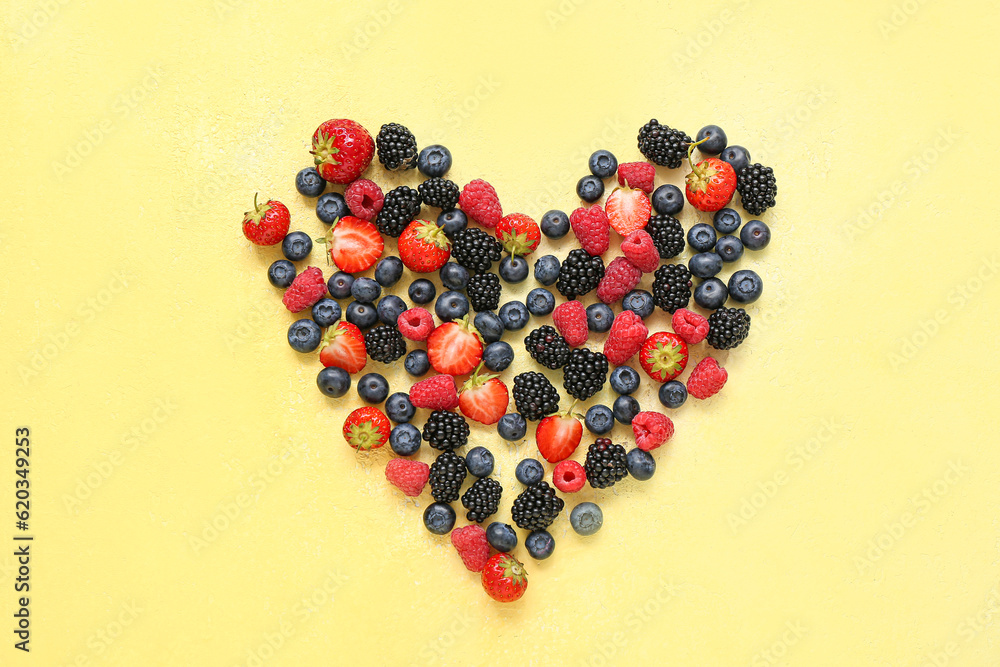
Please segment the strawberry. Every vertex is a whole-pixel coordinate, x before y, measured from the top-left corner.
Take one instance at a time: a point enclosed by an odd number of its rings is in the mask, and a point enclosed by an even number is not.
[[[482,340],[478,332],[470,322],[469,318],[466,316],[461,319],[445,323],[437,327],[427,339],[427,352],[431,365],[437,372],[455,376],[470,373],[481,361],[483,349]]]
[[[728,377],[727,371],[718,365],[717,361],[711,357],[705,357],[693,370],[687,381],[687,388],[690,395],[700,399],[707,399],[714,395],[724,387]]]
[[[640,318],[633,311],[625,310],[616,316],[604,345],[604,353],[610,363],[618,366],[624,364],[639,351],[648,335],[648,330]]]
[[[527,574],[522,563],[512,556],[506,553],[497,553],[488,559],[482,571],[482,585],[487,594],[493,599],[499,602],[512,602],[521,598],[527,587]]]
[[[297,313],[313,305],[327,293],[327,286],[320,268],[314,267],[308,267],[294,279],[283,295],[282,302],[290,312]]]
[[[324,238],[318,238],[315,242],[327,245],[331,259],[338,268],[348,273],[356,273],[364,271],[373,266],[383,252],[384,242],[376,226],[372,223],[353,216],[346,216],[335,221]]]
[[[575,210],[570,216],[571,225],[573,232],[583,249],[592,256],[601,255],[606,252],[610,244],[610,223],[604,210],[598,203],[588,208],[581,207]]]
[[[459,205],[468,217],[488,229],[495,228],[503,215],[501,205],[496,192],[492,185],[481,179],[475,179],[464,187],[460,194]]]
[[[572,493],[580,490],[584,485],[586,481],[586,472],[583,466],[577,462],[572,460],[564,460],[556,465],[553,470],[553,483],[556,488],[565,493]]]
[[[423,308],[415,307],[407,310],[400,314],[397,320],[397,327],[402,335],[407,339],[419,342],[425,341],[434,328],[433,318],[430,312]]]
[[[546,460],[553,463],[565,460],[574,453],[581,441],[583,428],[580,420],[569,411],[546,417],[540,420],[536,428],[536,443],[539,451]]]
[[[452,531],[450,538],[468,570],[475,572],[481,572],[489,560],[490,549],[485,530],[477,524],[472,524]]]
[[[653,192],[653,184],[655,176],[655,167],[648,162],[633,162],[619,164],[617,176],[619,185],[627,187],[640,189],[648,195]]]
[[[509,395],[508,388],[497,376],[479,375],[482,366],[481,362],[475,372],[464,385],[459,396],[459,406],[462,413],[470,419],[486,425],[496,424],[506,412],[509,402]]]
[[[345,321],[341,321],[335,326],[329,327],[324,336],[320,353],[320,360],[324,367],[336,366],[343,369],[350,374],[358,373],[365,367],[367,359],[364,336],[357,326]]]
[[[419,273],[425,273],[437,271],[449,260],[451,243],[445,233],[443,228],[432,222],[424,220],[415,220],[409,224],[398,238],[398,255],[404,265],[412,271]]]
[[[355,121],[347,119],[333,119],[322,123],[313,134],[311,151],[319,174],[326,181],[338,184],[347,184],[357,179],[370,165],[374,152],[374,141],[366,129]]]
[[[246,238],[256,245],[267,246],[275,245],[281,242],[287,234],[290,226],[290,215],[286,206],[277,200],[269,200],[264,204],[258,204],[255,193],[254,204],[254,209],[245,213],[243,221],[243,232]]]
[[[642,273],[628,258],[619,255],[609,263],[597,288],[596,295],[603,302],[607,304],[618,302],[640,282]]]
[[[367,179],[358,179],[351,183],[344,192],[345,201],[353,215],[364,220],[373,221],[384,205],[384,196],[380,187],[372,181]]]
[[[372,450],[382,447],[388,440],[390,434],[391,426],[389,419],[381,410],[372,406],[367,406],[355,410],[348,415],[343,427],[343,435],[348,444],[356,450]]]
[[[589,330],[585,306],[578,300],[571,300],[563,303],[556,307],[552,314],[553,321],[560,335],[562,335],[570,346],[577,347],[587,342]]]
[[[639,351],[640,364],[645,372],[655,381],[662,383],[672,380],[681,374],[687,365],[689,355],[687,345],[683,339],[677,334],[668,332],[657,332],[648,337]]]
[[[674,330],[687,344],[692,345],[699,343],[707,337],[710,328],[708,320],[704,316],[684,308],[680,308],[673,313],[671,322]]]
[[[416,408],[424,408],[432,410],[452,410],[459,406],[459,398],[454,377],[444,374],[433,376],[415,383],[411,386],[409,394],[411,402]]]
[[[732,166],[718,158],[710,157],[696,164],[686,178],[686,198],[698,210],[708,212],[716,211],[728,205],[732,198],[736,189],[737,179],[735,172]]]
[[[643,411],[635,415],[631,424],[637,447],[647,452],[659,447],[668,441],[674,433],[674,426],[672,421],[666,416],[661,413],[648,411]]]
[[[621,236],[625,236],[637,230],[644,228],[649,220],[652,208],[648,195],[639,189],[625,188],[616,188],[607,199],[605,203],[605,210],[612,228]]]
[[[404,495],[411,497],[419,496],[429,479],[429,464],[405,459],[395,458],[388,462],[385,469],[385,475],[388,481],[398,488],[403,491]]]
[[[650,234],[644,229],[639,229],[630,233],[623,239],[620,247],[625,257],[643,273],[653,272],[659,266],[660,258],[659,252]]]
[[[539,225],[530,217],[521,213],[512,213],[501,218],[495,230],[497,238],[508,252],[512,255],[530,255],[537,247],[541,237]]]

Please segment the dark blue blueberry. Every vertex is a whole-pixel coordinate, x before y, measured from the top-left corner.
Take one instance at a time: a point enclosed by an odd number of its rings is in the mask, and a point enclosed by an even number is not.
[[[357,384],[357,391],[362,400],[374,404],[382,403],[388,397],[389,391],[389,384],[385,377],[377,373],[368,373],[361,377]]]
[[[376,266],[374,277],[377,282],[382,286],[387,288],[392,286],[397,283],[402,276],[404,266],[402,262],[398,257],[393,256],[389,256],[380,260]]]
[[[626,462],[626,466],[629,473],[632,477],[639,481],[645,481],[651,478],[655,474],[656,465],[654,457],[648,452],[637,447],[627,453]]]
[[[618,396],[613,405],[612,411],[616,420],[623,424],[629,425],[637,414],[641,411],[638,401],[634,398],[628,395]]]
[[[500,340],[504,332],[504,325],[498,316],[490,311],[480,311],[475,315],[474,324],[485,343],[489,344]]]
[[[518,441],[524,438],[526,434],[527,426],[526,420],[518,413],[508,413],[501,417],[497,425],[498,434],[505,440],[510,441]]]
[[[423,519],[425,526],[429,532],[439,535],[444,535],[450,532],[455,524],[456,518],[456,514],[454,510],[448,503],[436,502],[429,505],[425,510],[423,514]]]
[[[467,287],[470,277],[469,271],[464,267],[454,262],[448,262],[441,267],[439,274],[440,279],[444,287],[451,290],[462,290]]]
[[[362,303],[373,304],[381,294],[382,290],[380,285],[376,281],[371,278],[365,277],[358,277],[354,282],[351,288],[351,296],[357,301]]]
[[[585,425],[590,432],[596,435],[604,435],[612,430],[614,423],[614,417],[611,409],[604,405],[600,404],[595,404],[588,409],[585,415]]]
[[[529,534],[525,541],[525,546],[530,556],[536,560],[544,560],[552,555],[555,546],[554,539],[550,533],[545,530],[535,530]]]
[[[529,313],[525,304],[519,301],[511,301],[502,305],[498,313],[505,330],[510,331],[518,331],[522,329],[527,325],[529,318]]]
[[[488,542],[492,548],[499,552],[507,553],[516,548],[518,541],[517,533],[510,525],[498,522],[493,522],[486,528],[486,534]]]
[[[714,252],[702,252],[692,256],[689,262],[688,267],[692,275],[699,278],[709,278],[716,275],[722,270],[723,266],[722,258]]]
[[[537,259],[534,264],[534,278],[541,284],[547,286],[553,285],[557,280],[561,264],[559,259],[553,255],[545,255]]]
[[[328,290],[332,297],[339,299],[343,299],[348,298],[351,294],[351,290],[354,280],[353,276],[343,271],[338,271],[331,276],[327,282]]]
[[[723,161],[729,163],[738,175],[740,170],[750,164],[750,154],[744,147],[736,145],[728,146],[721,152],[720,157]]]
[[[665,184],[658,187],[652,194],[651,201],[653,207],[657,214],[675,216],[683,209],[685,201],[684,193],[676,186],[671,184]]]
[[[543,288],[534,288],[528,294],[526,300],[526,306],[529,312],[535,316],[542,316],[550,314],[555,309],[555,299],[551,292]]]
[[[311,309],[312,318],[320,327],[328,327],[332,326],[338,322],[342,315],[341,305],[335,300],[328,298],[321,298]]]
[[[600,507],[592,502],[582,502],[575,506],[570,514],[570,520],[573,530],[582,536],[587,536],[592,535],[599,531],[603,524],[603,513]]]
[[[295,231],[286,235],[282,242],[281,246],[282,252],[286,259],[293,261],[300,261],[306,258],[310,253],[312,249],[313,243],[312,239],[305,232],[299,231]]]
[[[611,373],[610,380],[611,388],[620,395],[629,395],[635,392],[639,388],[640,382],[640,377],[638,372],[630,366],[619,366]]]
[[[563,237],[570,231],[570,222],[566,213],[560,210],[549,210],[541,217],[540,227],[543,234],[547,237],[553,239],[558,239]]]
[[[513,360],[514,356],[513,348],[507,343],[503,341],[499,341],[487,345],[484,350],[483,357],[484,366],[489,370],[495,372],[500,372],[509,367]]]
[[[468,219],[466,215],[463,211],[456,209],[446,211],[442,211],[438,216],[436,220],[437,225],[443,229],[447,237],[452,238],[458,232],[467,228],[468,223]]]
[[[300,194],[307,197],[317,197],[322,194],[326,186],[326,182],[319,174],[315,167],[310,167],[300,170],[297,174],[295,180],[295,187]]]
[[[461,318],[468,314],[469,310],[469,302],[467,297],[460,292],[454,291],[446,291],[440,295],[435,303],[434,312],[442,322],[446,322]]]
[[[403,392],[395,392],[386,400],[385,407],[385,413],[393,422],[400,423],[408,423],[413,417],[415,413],[415,408],[412,404],[408,394]]]
[[[589,159],[589,167],[592,174],[599,178],[610,178],[616,174],[618,166],[617,158],[609,151],[603,149],[594,152]]]
[[[394,453],[400,456],[410,456],[417,453],[420,448],[422,439],[420,430],[411,424],[407,423],[396,425],[390,432],[389,443],[391,448]]]
[[[696,137],[696,141],[700,141],[705,140],[696,147],[705,155],[717,155],[727,148],[727,137],[724,131],[718,125],[708,125],[700,129]]]
[[[716,244],[715,248],[715,252],[721,257],[724,262],[733,262],[738,260],[743,255],[744,251],[743,245],[737,236],[727,235],[720,238]]]
[[[328,192],[318,198],[316,206],[316,216],[323,222],[327,224],[331,224],[340,218],[351,214],[343,195],[337,192]]]
[[[268,270],[268,280],[273,286],[281,288],[286,288],[292,284],[296,275],[296,270],[293,264],[287,260],[278,260],[271,264]]]
[[[351,383],[351,377],[344,369],[332,366],[321,369],[317,377],[317,383],[318,387],[322,393],[329,397],[338,398],[346,394],[350,387]]]
[[[767,225],[759,220],[751,220],[746,223],[740,232],[740,238],[746,249],[753,250],[760,250],[767,246],[770,240],[771,234]]]
[[[420,278],[412,282],[408,289],[408,296],[413,303],[421,305],[427,304],[434,300],[436,293],[436,288],[432,282],[428,279]]]
[[[466,466],[470,474],[480,478],[489,476],[493,472],[495,464],[494,456],[487,448],[480,446],[476,446],[469,450],[465,457]]]
[[[697,252],[707,252],[713,250],[717,240],[717,236],[714,228],[706,223],[699,223],[692,226],[687,233],[687,240],[689,245]]]
[[[724,305],[728,297],[728,288],[720,279],[712,277],[706,280],[697,286],[694,291],[693,296],[695,301],[700,307],[711,310],[718,309]]]
[[[599,178],[593,175],[589,175],[581,178],[578,182],[576,188],[576,192],[580,199],[586,202],[591,203],[595,202],[603,196],[605,187],[603,181]]]
[[[631,291],[626,294],[622,301],[623,310],[630,310],[644,320],[651,315],[654,309],[654,301],[652,295],[646,290],[637,289]]]
[[[662,405],[668,408],[676,409],[683,405],[687,399],[688,393],[685,385],[681,382],[677,380],[672,380],[661,385],[657,395]]]
[[[346,310],[345,319],[361,329],[367,329],[373,327],[378,320],[376,308],[370,304],[364,304],[353,300],[348,306]]]
[[[442,177],[447,173],[452,164],[452,156],[449,150],[445,147],[438,144],[434,144],[423,148],[420,152],[417,159],[417,167],[420,172],[427,177]]]
[[[519,462],[515,470],[515,475],[518,481],[526,486],[530,486],[543,480],[545,475],[545,471],[542,465],[538,460],[528,458]]]
[[[400,297],[391,294],[385,296],[379,300],[376,309],[379,320],[385,324],[396,325],[400,314],[407,310],[406,304]]]
[[[305,318],[293,322],[289,327],[287,333],[288,344],[295,350],[302,353],[306,353],[313,352],[319,346],[322,336],[322,332],[319,325],[313,319]]]
[[[428,356],[425,350],[421,349],[415,349],[407,354],[404,361],[404,368],[411,376],[418,377],[427,373],[430,369],[430,365]]]
[[[589,330],[596,333],[603,333],[609,331],[612,325],[615,316],[611,307],[603,303],[594,303],[586,308],[588,327]]]
[[[737,230],[742,223],[741,217],[738,212],[731,208],[722,208],[715,212],[713,216],[713,225],[718,232],[722,234],[731,234]]]
[[[728,284],[728,292],[730,297],[735,301],[742,304],[748,304],[757,300],[761,295],[763,288],[762,280],[758,274],[751,270],[740,270],[733,273],[730,278]]]
[[[527,278],[529,271],[529,267],[527,262],[522,256],[512,255],[507,255],[501,259],[498,270],[499,277],[507,283],[514,284],[522,282]]]

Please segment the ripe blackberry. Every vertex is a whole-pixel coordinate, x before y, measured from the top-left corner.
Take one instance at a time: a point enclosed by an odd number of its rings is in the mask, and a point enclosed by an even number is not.
[[[371,359],[384,363],[389,363],[398,359],[404,355],[407,350],[405,341],[399,329],[395,325],[382,324],[370,330],[364,334],[365,347],[368,355]]]
[[[414,135],[405,127],[395,122],[382,125],[376,139],[377,153],[380,163],[388,170],[402,170],[415,168],[418,156],[417,145]]]
[[[434,410],[425,423],[422,433],[422,438],[428,441],[431,447],[440,450],[453,450],[466,445],[470,431],[469,425],[463,416],[454,412],[443,410]]]
[[[519,374],[514,378],[513,395],[517,412],[527,420],[536,421],[547,415],[557,412],[559,405],[559,395],[556,389],[542,373],[530,371]]]
[[[516,497],[513,503],[511,513],[514,523],[519,527],[525,530],[541,530],[549,527],[564,507],[564,501],[555,495],[555,489],[549,486],[547,482],[542,481],[528,487]]]
[[[494,310],[498,307],[502,289],[499,277],[493,273],[478,273],[470,278],[466,290],[471,306],[475,311]]]
[[[652,119],[639,130],[638,137],[638,147],[643,156],[653,163],[670,168],[677,168],[681,165],[682,159],[686,157],[688,145],[692,142],[691,138],[682,131],[673,129],[665,125],[660,125],[656,119]]]
[[[453,209],[457,206],[461,189],[455,183],[450,180],[438,177],[434,177],[426,180],[419,184],[418,190],[424,204],[444,210],[449,210]]]
[[[481,523],[488,517],[497,512],[502,493],[502,486],[498,481],[492,478],[481,478],[474,482],[461,497],[462,504],[468,511],[466,516],[468,520]]]
[[[578,400],[585,401],[602,389],[605,383],[609,369],[608,361],[602,352],[594,352],[585,348],[576,348],[571,351],[569,358],[563,368],[564,381],[563,386],[570,395]]]
[[[566,259],[561,263],[556,284],[557,289],[567,300],[573,300],[596,289],[605,273],[605,266],[602,258],[598,255],[592,256],[584,250],[579,248],[570,251]]]
[[[743,309],[720,307],[708,317],[709,331],[706,341],[713,347],[720,350],[726,350],[734,348],[741,344],[746,338],[750,329],[750,317]]]
[[[740,194],[743,208],[750,214],[755,216],[763,213],[769,208],[775,206],[775,197],[777,192],[776,181],[772,169],[759,163],[755,163],[742,168],[737,175],[737,190]]]
[[[399,186],[384,195],[383,207],[376,218],[375,223],[380,233],[397,239],[403,231],[420,213],[421,201],[418,191],[406,186]]]
[[[524,340],[526,350],[534,360],[543,366],[552,369],[557,369],[562,367],[568,359],[570,352],[570,347],[566,341],[555,328],[549,325],[544,325],[528,333]]]
[[[645,229],[650,235],[659,253],[661,259],[672,259],[685,250],[685,234],[682,224],[676,219],[670,215],[653,215],[649,220]]]
[[[467,228],[455,234],[452,240],[451,258],[470,271],[480,272],[489,270],[493,263],[501,259],[502,245],[492,236],[479,228]]]
[[[655,271],[652,289],[655,304],[663,310],[672,313],[681,308],[685,308],[690,301],[692,283],[690,270],[682,263],[663,265]]]
[[[614,444],[607,438],[599,438],[588,447],[584,468],[586,472],[587,479],[593,488],[604,488],[612,486],[623,479],[628,475],[626,451],[622,445]]]
[[[431,494],[436,502],[449,503],[459,499],[459,492],[467,473],[466,465],[464,458],[450,451],[440,453],[430,467],[429,478]]]

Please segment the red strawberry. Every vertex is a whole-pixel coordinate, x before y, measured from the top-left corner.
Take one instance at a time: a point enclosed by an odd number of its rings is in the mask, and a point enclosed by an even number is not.
[[[586,343],[588,336],[588,324],[585,306],[579,300],[573,300],[561,304],[555,308],[552,314],[553,321],[558,331],[566,340],[570,346],[577,347]]]
[[[586,481],[586,473],[584,467],[577,462],[572,460],[564,460],[556,465],[553,471],[553,483],[555,487],[561,491],[568,493],[572,493],[580,490]]]
[[[640,349],[639,356],[640,363],[644,371],[655,381],[662,383],[672,380],[681,374],[687,365],[689,355],[687,346],[684,340],[677,334],[668,332],[657,332],[648,337]]]
[[[673,422],[666,416],[661,413],[648,411],[638,412],[631,424],[635,438],[636,444],[638,448],[648,452],[661,446],[671,438],[674,432]]]
[[[321,269],[314,267],[308,267],[294,279],[283,295],[282,302],[290,312],[297,313],[313,305],[326,294],[327,288]]]
[[[674,330],[687,344],[692,345],[699,343],[705,339],[709,331],[709,324],[707,319],[701,315],[687,309],[682,308],[675,311],[672,317],[672,326]]]
[[[621,236],[625,236],[637,230],[644,228],[649,220],[652,208],[648,195],[639,189],[625,188],[616,188],[605,202],[605,210],[610,222],[611,227]]]
[[[481,361],[483,349],[482,340],[474,326],[470,322],[467,315],[461,319],[445,323],[437,327],[427,338],[427,353],[431,365],[437,372],[455,376],[470,373]]]
[[[506,412],[509,402],[509,395],[508,388],[497,376],[479,375],[480,366],[464,385],[459,396],[459,406],[462,413],[468,418],[483,424],[490,425],[497,423]]]
[[[346,188],[344,195],[347,204],[353,215],[367,221],[373,221],[382,208],[384,201],[384,196],[380,187],[372,181],[367,179],[357,179]]]
[[[610,223],[604,210],[600,205],[596,204],[588,208],[581,207],[575,210],[570,216],[571,227],[582,248],[590,255],[601,255],[606,252],[610,244]]]
[[[530,217],[521,213],[512,213],[501,218],[496,228],[496,237],[511,255],[527,255],[532,253],[538,245],[541,236],[538,224]]]
[[[264,204],[258,204],[255,194],[254,209],[245,213],[243,221],[243,232],[246,238],[256,245],[269,246],[280,243],[287,234],[290,226],[290,215],[286,206],[277,200],[269,200]]]
[[[425,341],[434,328],[433,318],[430,312],[423,308],[415,307],[407,310],[400,314],[397,320],[397,326],[402,335],[406,338],[414,341],[421,342]]]
[[[482,571],[482,585],[487,594],[493,599],[500,602],[512,602],[521,598],[528,586],[527,574],[522,563],[512,556],[506,553],[497,553],[488,559]]]
[[[716,211],[726,206],[732,199],[736,188],[737,178],[732,166],[718,158],[710,157],[696,164],[686,178],[686,196],[689,202],[700,211],[711,212]]]
[[[618,181],[619,185],[640,189],[648,195],[653,192],[653,184],[655,176],[655,167],[648,162],[632,162],[618,165]]]
[[[468,570],[475,572],[481,572],[489,560],[490,548],[485,531],[480,525],[472,524],[452,531],[450,538]]]
[[[343,271],[350,273],[362,272],[373,266],[383,252],[384,244],[382,237],[373,223],[351,216],[346,216],[334,222],[325,238],[317,239],[317,242],[326,244],[333,262]]]
[[[618,302],[640,282],[642,273],[627,257],[618,256],[606,268],[605,273],[598,286],[596,293],[598,298],[603,302],[609,304]]]
[[[719,366],[716,360],[711,357],[705,357],[693,370],[687,381],[687,388],[690,395],[700,399],[706,399],[718,393],[725,385],[728,375],[725,369]]]
[[[659,253],[650,234],[642,228],[628,234],[621,244],[621,249],[625,257],[641,271],[646,274],[653,271],[659,266],[660,258]]]
[[[350,446],[358,450],[370,450],[382,447],[388,440],[391,429],[391,425],[387,416],[376,407],[369,406],[356,409],[348,415],[343,427],[343,434],[345,439]]]
[[[546,460],[553,463],[565,460],[574,453],[581,441],[583,428],[579,419],[569,412],[565,412],[545,417],[539,422],[536,428],[536,443],[539,451]]]
[[[341,321],[335,326],[329,327],[324,336],[320,356],[321,363],[326,367],[336,366],[343,369],[350,374],[358,373],[365,367],[367,359],[364,336],[357,326],[349,322]]]
[[[452,410],[460,405],[455,380],[451,375],[441,374],[417,382],[411,386],[409,394],[411,402],[415,407],[433,410]]]
[[[422,462],[398,458],[388,461],[385,470],[385,475],[388,481],[398,488],[403,491],[404,495],[412,497],[419,496],[429,479],[429,465]]]
[[[317,169],[322,177],[329,182],[340,184],[347,184],[357,179],[370,165],[374,152],[374,141],[366,129],[356,122],[348,119],[333,119],[322,123],[312,135],[312,152]]]
[[[496,192],[492,185],[481,179],[475,179],[466,185],[460,194],[459,201],[460,207],[470,218],[486,228],[495,228],[503,215],[501,205]]]
[[[444,229],[435,223],[424,220],[415,220],[408,225],[398,239],[398,254],[404,265],[412,271],[419,273],[424,273],[437,271],[449,260],[451,243],[445,234]]]
[[[617,366],[625,363],[638,352],[648,335],[648,330],[640,318],[632,311],[626,310],[616,316],[604,345],[604,353],[610,363]]]

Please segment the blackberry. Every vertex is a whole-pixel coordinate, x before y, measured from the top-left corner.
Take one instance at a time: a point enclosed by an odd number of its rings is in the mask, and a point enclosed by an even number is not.
[[[470,431],[469,425],[463,416],[454,412],[443,410],[434,410],[423,425],[422,438],[428,442],[432,448],[440,450],[454,450],[467,444]]]
[[[749,333],[751,320],[749,315],[743,309],[720,307],[708,317],[709,331],[706,341],[713,347],[720,350],[728,350],[736,347],[744,341]]]
[[[567,361],[563,367],[564,387],[571,396],[584,402],[602,389],[605,383],[609,369],[608,361],[602,352],[594,352],[585,348],[575,348],[571,352]]]
[[[430,467],[429,478],[431,494],[435,501],[443,503],[449,503],[459,499],[459,491],[467,474],[464,458],[450,451],[440,453]]]
[[[775,197],[777,192],[776,181],[772,169],[759,163],[755,163],[744,167],[737,173],[737,190],[740,194],[743,208],[750,214],[755,216],[763,213],[769,208],[775,206]]]
[[[369,330],[364,335],[365,347],[368,355],[371,359],[384,363],[390,363],[402,357],[407,351],[405,340],[396,326],[383,324]]]
[[[421,201],[418,191],[406,186],[400,186],[385,194],[383,207],[376,218],[375,223],[380,233],[397,239],[403,231],[420,213]]]
[[[492,478],[481,478],[474,482],[461,497],[462,504],[468,511],[466,516],[468,520],[481,523],[488,517],[496,513],[499,507],[502,491],[502,486],[498,481]]]
[[[628,475],[626,450],[622,445],[614,444],[607,438],[598,438],[588,449],[584,466],[588,482],[592,488],[604,488],[612,486],[623,479]]]
[[[555,495],[555,489],[549,486],[547,482],[542,481],[530,486],[517,496],[513,503],[511,513],[514,523],[522,529],[531,531],[544,529],[551,525],[564,506],[564,501]]]
[[[418,154],[416,141],[414,136],[406,127],[396,123],[389,123],[382,125],[376,138],[377,154],[380,162],[386,169],[394,171],[416,168]]]
[[[654,301],[657,306],[668,312],[673,313],[678,309],[686,307],[690,301],[692,284],[690,270],[682,263],[663,265],[654,272],[654,280],[652,288]]]
[[[561,368],[566,362],[570,353],[570,347],[566,341],[555,328],[549,325],[544,325],[528,333],[524,340],[526,350],[534,360],[543,366],[552,369]]]
[[[603,260],[600,256],[592,256],[584,250],[579,248],[570,251],[566,259],[561,263],[556,284],[557,290],[568,300],[573,300],[596,289],[605,273],[605,266]]]
[[[673,129],[665,125],[660,125],[656,119],[652,119],[641,128],[638,134],[638,148],[645,158],[656,164],[670,168],[677,168],[681,165],[682,159],[687,156],[687,147],[693,140],[682,131]]]
[[[501,259],[502,245],[492,236],[479,228],[467,228],[456,233],[452,240],[451,258],[468,270],[478,272],[487,271],[491,268],[493,263]]]
[[[557,412],[559,405],[559,394],[546,376],[538,372],[529,371],[519,374],[514,378],[513,395],[517,412],[527,420],[536,421],[547,415]]]
[[[661,259],[672,259],[685,250],[685,233],[682,225],[677,219],[669,215],[660,215],[651,216],[645,229],[650,235],[659,253]]]
[[[431,178],[422,182],[418,187],[418,191],[424,204],[444,210],[450,210],[455,208],[459,200],[460,191],[458,186],[450,180],[442,178]]]
[[[497,309],[502,290],[499,277],[493,273],[478,273],[470,278],[466,291],[472,308],[476,311],[491,311]]]

